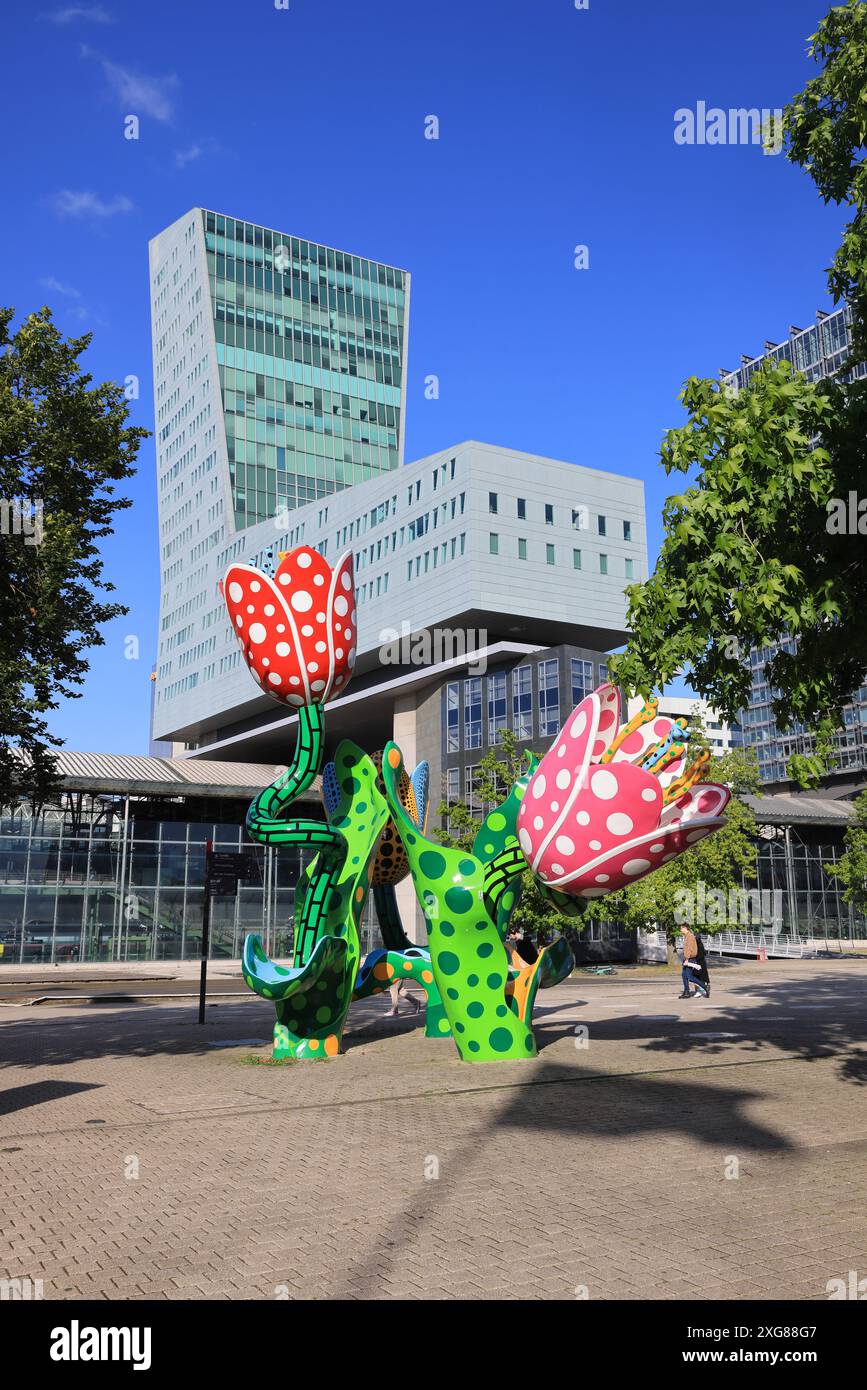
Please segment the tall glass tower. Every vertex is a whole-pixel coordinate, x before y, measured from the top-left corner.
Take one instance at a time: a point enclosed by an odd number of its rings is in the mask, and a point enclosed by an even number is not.
[[[152,239],[149,245],[157,476],[161,558],[161,610],[153,727],[168,730],[202,703],[202,688],[231,671],[215,640],[219,603],[215,580],[231,560],[278,542],[287,548],[303,539],[303,524],[292,523],[293,511],[353,485],[380,477],[402,464],[410,276],[401,269],[213,211],[194,208]]]
[[[203,211],[204,241],[236,525],[241,528],[397,467],[401,461],[408,277],[399,269],[211,211]]]

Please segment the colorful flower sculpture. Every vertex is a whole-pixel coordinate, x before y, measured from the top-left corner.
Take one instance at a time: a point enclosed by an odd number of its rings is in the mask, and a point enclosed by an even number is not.
[[[533,873],[552,890],[584,898],[603,896],[636,881],[717,829],[731,793],[725,786],[700,781],[709,753],[701,756],[685,769],[685,731],[683,722],[657,716],[657,701],[650,701],[626,726],[619,726],[620,698],[617,688],[607,684],[584,699],[577,707],[532,776],[517,819],[519,844]]]
[[[708,754],[686,766],[685,722],[660,718],[653,700],[622,728],[618,689],[607,684],[581,702],[542,761],[528,754],[528,771],[481,823],[470,851],[442,846],[426,837],[428,768],[421,763],[410,778],[395,744],[371,758],[350,741],[342,741],[323,773],[325,819],[289,818],[290,806],[311,784],[324,763],[324,702],[346,689],[354,663],[356,639],[351,555],[342,556],[333,572],[317,551],[305,546],[282,556],[274,578],[243,564],[230,567],[223,584],[228,611],[251,671],[263,690],[299,712],[294,763],[248,809],[249,836],[265,844],[290,843],[317,849],[296,890],[293,968],[270,962],[257,935],[245,940],[242,971],[248,986],[275,1004],[274,1058],[323,1059],[338,1055],[349,1002],[380,992],[398,977],[414,979],[428,991],[427,1036],[453,1036],[462,1059],[477,1062],[533,1057],[537,1050],[530,1020],[536,991],[559,983],[572,970],[572,953],[562,937],[545,949],[531,968],[509,962],[503,942],[529,866],[541,893],[566,916],[581,913],[580,900],[607,894],[637,880],[719,827],[730,794],[726,787],[702,782]],[[427,922],[429,946],[414,946],[403,931],[394,886],[409,871]],[[360,928],[370,888],[374,891],[384,947],[360,961]]]
[[[356,654],[356,624],[352,552],[344,553],[333,571],[321,555],[310,547],[304,546],[283,554],[274,577],[244,564],[230,566],[222,587],[234,631],[255,680],[273,697],[296,708],[312,702],[325,704],[333,694],[342,692],[350,680]]]

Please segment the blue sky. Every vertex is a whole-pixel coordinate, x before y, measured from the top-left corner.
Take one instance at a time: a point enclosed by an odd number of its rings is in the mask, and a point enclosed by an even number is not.
[[[4,300],[23,312],[48,302],[64,332],[94,331],[87,365],[96,378],[141,378],[133,420],[153,428],[146,242],[192,205],[203,205],[408,268],[413,273],[407,414],[407,461],[471,437],[644,478],[652,562],[661,540],[660,510],[670,487],[657,461],[660,436],[683,418],[676,396],[687,375],[715,373],[828,306],[824,275],[839,237],[840,213],[822,207],[809,180],[785,161],[751,146],[682,146],[672,136],[678,107],[781,107],[813,72],[805,42],[828,7],[826,0],[655,0],[591,0],[587,11],[566,0],[439,0],[434,6],[398,0],[290,0],[283,11],[270,0],[59,4],[7,0],[4,10],[5,215],[1,222]],[[153,440],[148,440],[104,562],[130,615],[105,629],[106,647],[94,650],[83,699],[65,702],[50,722],[71,749],[140,752],[148,748],[149,670],[157,647],[158,565]],[[140,115],[140,140],[123,139],[123,117]],[[434,113],[441,123],[438,142],[424,139],[424,119]],[[425,400],[424,377],[440,376],[440,400]],[[574,269],[573,248],[589,247],[589,270]],[[139,637],[140,660],[124,659],[124,638]]]

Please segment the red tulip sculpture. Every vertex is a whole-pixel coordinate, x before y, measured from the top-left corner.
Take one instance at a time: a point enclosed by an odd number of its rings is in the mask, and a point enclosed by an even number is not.
[[[304,545],[284,554],[273,578],[247,564],[232,565],[227,572],[222,587],[232,625],[249,668],[262,689],[281,702],[297,708],[311,704],[324,705],[331,696],[342,692],[349,682],[356,657],[356,621],[352,552],[343,554],[333,571],[320,553]]]
[[[610,894],[643,877],[719,828],[731,793],[725,786],[701,781],[709,755],[705,753],[686,767],[685,723],[657,716],[657,701],[649,701],[630,723],[620,726],[620,695],[615,685],[604,685],[585,698],[576,708],[529,780],[516,822],[520,847],[534,874],[550,889],[585,899]]]

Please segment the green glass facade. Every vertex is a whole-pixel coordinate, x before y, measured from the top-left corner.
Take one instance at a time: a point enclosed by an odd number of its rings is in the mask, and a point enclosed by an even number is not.
[[[236,525],[241,529],[398,467],[402,456],[402,424],[409,276],[401,270],[210,211],[203,211],[208,272]]]

